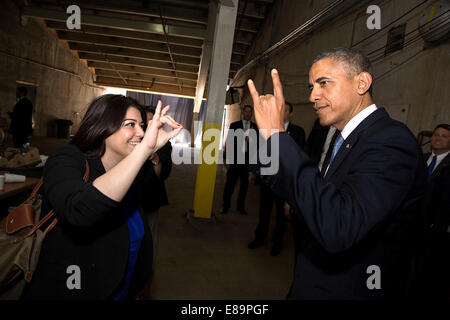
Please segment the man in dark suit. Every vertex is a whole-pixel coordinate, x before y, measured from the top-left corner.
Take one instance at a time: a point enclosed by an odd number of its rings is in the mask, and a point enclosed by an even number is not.
[[[407,279],[410,267],[414,240],[420,219],[420,202],[426,180],[426,170],[422,153],[414,136],[405,125],[390,118],[384,108],[378,108],[373,102],[371,94],[372,77],[371,64],[365,55],[355,49],[337,48],[321,53],[313,62],[309,74],[311,92],[310,97],[322,125],[333,125],[340,133],[333,147],[333,153],[329,162],[324,164],[322,172],[284,131],[282,119],[284,103],[283,91],[278,72],[272,69],[274,95],[259,96],[252,80],[248,83],[255,109],[255,115],[259,130],[267,140],[267,146],[272,154],[279,152],[279,172],[261,177],[278,194],[286,197],[289,204],[302,218],[304,227],[302,231],[303,242],[297,256],[291,298],[296,299],[397,299],[405,295]]]
[[[237,202],[237,209],[239,213],[246,215],[245,205],[245,201],[249,182],[248,178],[249,172],[248,166],[252,151],[257,151],[257,125],[251,121],[253,110],[250,105],[244,105],[242,112],[243,120],[237,121],[230,124],[229,130],[227,135],[226,144],[223,154],[224,162],[227,169],[226,181],[224,189],[221,213],[226,214],[230,208],[232,195],[237,181],[240,180],[240,187]],[[232,146],[233,150],[232,155],[226,150]]]
[[[273,244],[269,255],[276,256],[280,254],[284,236],[287,226],[287,218],[284,212],[285,199],[276,195],[269,187],[263,183],[260,184],[260,197],[259,220],[255,233],[255,237],[253,241],[248,244],[249,249],[254,249],[262,246],[269,230],[270,218],[272,211],[273,204],[275,201],[276,209],[276,224],[272,239]],[[286,101],[285,103],[284,126],[286,131],[294,140],[300,148],[305,149],[305,132],[303,128],[290,122],[290,118],[292,114],[293,110],[292,104]]]
[[[311,160],[319,164],[322,154],[324,153],[325,145],[330,126],[320,126],[320,118],[317,118],[313,125],[313,126],[306,142],[306,146],[307,154],[310,156]]]
[[[423,202],[424,226],[424,235],[423,246],[418,261],[418,271],[419,291],[414,293],[422,297],[443,299],[447,300],[450,296],[450,278],[449,274],[450,266],[450,160],[450,124],[440,124],[434,130],[431,141],[431,153],[426,155],[428,171],[429,175]]]
[[[32,127],[32,115],[33,107],[31,101],[26,97],[27,93],[27,89],[24,87],[17,87],[16,92],[17,102],[14,107],[12,112],[9,113],[11,121],[9,132],[13,135],[13,139],[14,147],[17,148],[22,149],[24,145],[27,141],[28,136],[30,136],[33,130]]]

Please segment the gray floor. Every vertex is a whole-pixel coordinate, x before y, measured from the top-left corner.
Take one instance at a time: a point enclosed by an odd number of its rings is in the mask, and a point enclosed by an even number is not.
[[[156,263],[153,280],[146,293],[145,298],[157,300],[198,299],[204,300],[215,299],[258,299],[285,299],[292,277],[294,260],[292,233],[289,225],[281,255],[274,257],[270,256],[270,237],[266,242],[265,246],[254,250],[248,250],[247,245],[252,239],[258,220],[259,188],[254,186],[249,186],[246,206],[249,216],[243,216],[232,210],[226,215],[219,214],[225,178],[224,168],[219,164],[217,172],[213,210],[216,214],[210,222],[200,221],[191,217],[188,211],[192,209],[197,165],[174,165],[172,172],[166,183],[170,205],[161,208],[160,214]],[[41,154],[50,154],[56,147],[67,142],[66,140],[50,138],[34,138],[31,144],[40,148]],[[232,204],[236,203],[238,185],[236,187]],[[274,225],[274,219],[271,220],[271,230]]]

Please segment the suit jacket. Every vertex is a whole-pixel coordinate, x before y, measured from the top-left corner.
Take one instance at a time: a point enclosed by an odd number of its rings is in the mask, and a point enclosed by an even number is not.
[[[405,294],[405,287],[411,261],[413,240],[420,223],[420,202],[426,180],[426,169],[421,151],[414,136],[405,125],[391,119],[383,108],[379,108],[360,123],[344,142],[330,166],[326,176],[322,177],[316,165],[294,142],[286,133],[279,133],[280,167],[276,175],[262,177],[277,194],[283,195],[304,221],[301,246],[298,253],[292,290],[292,299],[370,299],[397,298]],[[381,289],[370,289],[367,285],[373,272],[370,266],[377,266],[380,271]],[[268,148],[273,152],[275,137],[268,139]]]
[[[30,283],[25,290],[23,299],[112,299],[121,287],[126,273],[129,249],[129,231],[126,217],[119,203],[107,197],[91,184],[95,179],[106,172],[99,158],[88,159],[90,170],[89,182],[85,184],[82,178],[85,172],[85,155],[74,145],[67,145],[56,151],[47,161],[44,171],[44,200],[42,212],[47,213],[54,207],[59,220],[55,227],[48,234],[43,243],[37,268]],[[141,210],[139,209],[145,230],[128,294],[132,299],[143,287],[151,274],[153,254],[153,246],[151,233]],[[81,289],[68,290],[66,283],[70,275],[66,271],[71,264],[80,267]],[[140,190],[143,177],[139,174],[130,190],[140,209],[142,201],[137,191]]]
[[[13,109],[11,116],[11,121],[10,128],[9,132],[13,134],[22,134],[26,136],[32,133],[32,111],[33,109],[31,101],[27,97],[23,97],[18,100]]]
[[[305,150],[306,145],[305,140],[305,132],[303,128],[289,122],[288,126],[286,130],[287,133],[295,142],[302,150]],[[262,195],[260,196],[264,196],[269,193],[273,194],[273,191],[269,188],[261,188]],[[254,174],[256,170],[257,172],[257,165],[252,166],[250,168],[250,172],[251,170]],[[256,181],[258,185],[262,182],[259,176],[260,175],[256,175]],[[283,199],[285,198],[284,197],[278,197],[276,198]],[[273,195],[269,196],[273,197]]]
[[[433,171],[428,180],[423,201],[423,208],[425,223],[425,230],[443,233],[447,232],[450,222],[450,192],[449,188],[450,180],[450,154],[448,154]],[[425,162],[429,158],[430,153],[424,155]]]
[[[230,124],[229,130],[227,135],[226,144],[225,148],[223,152],[223,159],[232,165],[244,164],[248,164],[250,158],[256,157],[255,152],[257,152],[258,140],[258,130],[257,126],[254,122],[250,122],[250,129],[254,130],[254,134],[253,138],[257,138],[254,145],[255,148],[250,147],[248,142],[247,144],[246,153],[243,152],[242,147],[241,141],[236,134],[237,134],[239,129],[243,130],[243,121],[239,120]],[[227,150],[231,145],[234,150],[234,156],[232,159],[230,155],[228,155],[229,159],[227,157]],[[232,130],[234,130],[235,135],[232,137]],[[245,163],[241,163],[243,158]],[[230,139],[233,137],[233,140]],[[230,160],[234,160],[231,162]],[[229,144],[232,143],[232,145]]]

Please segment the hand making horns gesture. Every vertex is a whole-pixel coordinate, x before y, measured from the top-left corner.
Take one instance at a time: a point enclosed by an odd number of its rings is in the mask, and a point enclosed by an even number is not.
[[[256,89],[254,83],[251,79],[247,81],[250,93],[251,94],[254,106],[254,111],[256,122],[261,133],[266,140],[274,133],[277,132],[285,131],[284,124],[285,101],[283,94],[283,90],[279,75],[276,69],[272,69],[271,73],[273,84],[274,94],[260,95]]]
[[[178,134],[183,128],[181,124],[177,123],[172,117],[166,114],[170,107],[168,104],[163,110],[162,107],[162,103],[160,99],[157,105],[153,119],[149,123],[146,131],[141,143],[144,143],[147,147],[151,149],[155,152],[167,143],[167,141]],[[164,124],[169,125],[173,130],[168,132],[163,129]]]

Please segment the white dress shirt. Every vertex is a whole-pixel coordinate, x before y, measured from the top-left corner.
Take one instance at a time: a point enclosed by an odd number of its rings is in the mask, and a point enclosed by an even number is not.
[[[356,115],[348,122],[340,133],[344,141],[356,128],[359,124],[371,114],[378,109],[375,104],[372,104],[361,111]],[[325,176],[329,168],[330,162],[325,172]],[[332,147],[334,146],[329,146]]]
[[[248,137],[250,133],[249,131],[250,129],[250,121],[244,120],[242,120],[243,124],[244,137]],[[246,153],[247,149],[247,144],[244,138],[243,144],[241,148],[241,149],[243,153]]]
[[[242,120],[243,124],[243,128],[244,132],[248,132],[246,131],[250,129],[250,121]]]
[[[372,113],[377,110],[376,104],[372,104],[361,111],[356,115],[349,121],[341,132],[341,136],[343,137],[344,141],[358,125],[366,118]]]
[[[332,126],[330,126],[328,132],[324,145],[322,151],[321,157],[319,163],[319,171],[321,171],[327,153],[330,146],[331,141],[334,134],[336,130],[336,128]]]
[[[289,125],[289,121],[288,121],[284,123],[284,127],[287,132],[287,129]]]
[[[434,167],[432,173],[437,168],[442,161],[450,152],[450,150],[447,152],[436,156],[436,163]],[[434,154],[436,153],[432,152],[427,161],[427,167],[431,164],[432,158],[436,155]]]

